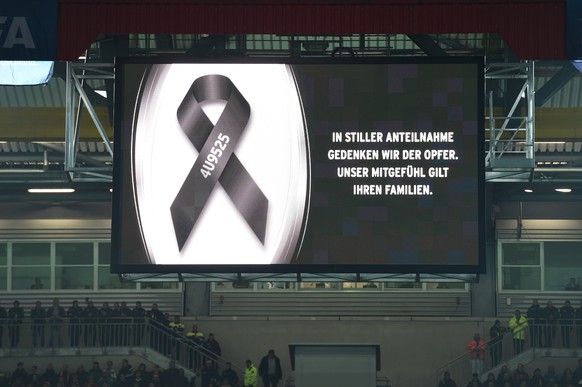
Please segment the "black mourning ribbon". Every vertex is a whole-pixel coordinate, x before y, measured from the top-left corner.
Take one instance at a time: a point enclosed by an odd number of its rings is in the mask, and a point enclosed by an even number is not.
[[[250,105],[228,77],[214,74],[196,78],[178,109],[177,117],[182,129],[199,154],[170,208],[178,245],[181,250],[192,231],[208,200],[216,184],[220,184],[260,241],[264,245],[268,207],[268,200],[248,172],[234,153],[237,144],[247,125],[250,115]],[[201,107],[202,101],[224,100],[227,104],[214,126]],[[212,150],[225,145],[224,137],[228,135],[228,141],[211,174],[205,178],[201,170]]]

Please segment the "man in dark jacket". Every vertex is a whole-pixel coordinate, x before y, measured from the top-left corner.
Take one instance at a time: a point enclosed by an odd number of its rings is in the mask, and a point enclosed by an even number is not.
[[[258,373],[262,377],[263,381],[265,387],[277,387],[278,382],[282,377],[282,371],[281,367],[280,360],[275,354],[275,350],[270,349],[267,355],[263,357],[259,365]]]
[[[62,345],[62,327],[63,321],[66,315],[65,309],[60,305],[58,298],[54,298],[51,307],[47,308],[47,313],[46,313],[49,324],[50,333],[49,338],[49,346],[51,347],[55,346],[60,348]]]
[[[543,311],[539,304],[538,300],[534,298],[532,305],[528,309],[527,313],[527,317],[530,329],[530,341],[532,347],[542,347],[542,324]]]
[[[570,336],[575,316],[575,311],[571,304],[569,300],[565,301],[565,305],[560,308],[560,324],[561,332],[562,344],[564,348],[570,348]]]
[[[556,327],[559,317],[559,310],[555,307],[553,305],[551,301],[547,301],[547,306],[543,310],[543,319],[542,321],[545,326],[544,332],[545,344],[546,347],[552,347],[552,342],[556,335]]]
[[[80,320],[83,312],[82,308],[78,304],[78,300],[74,300],[72,305],[67,312],[67,316],[69,319],[69,329],[68,327],[70,341],[70,345],[74,347],[79,347],[79,340],[81,333],[81,329]]]
[[[132,328],[133,339],[132,346],[140,346],[144,334],[145,328],[145,322],[146,312],[142,305],[140,301],[136,301],[136,307],[132,310],[133,324],[133,330]]]
[[[10,341],[10,346],[14,347],[18,346],[20,335],[20,328],[22,324],[24,316],[24,309],[20,305],[19,301],[14,301],[13,307],[9,309],[8,314],[8,325]]]
[[[36,301],[35,306],[31,311],[30,315],[31,317],[31,324],[33,339],[33,347],[44,347],[45,343],[45,329],[46,319],[45,321],[46,314],[45,310],[42,306],[40,301]]]

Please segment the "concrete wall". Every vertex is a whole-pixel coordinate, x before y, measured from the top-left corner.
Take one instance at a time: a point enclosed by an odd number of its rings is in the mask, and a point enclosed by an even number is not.
[[[223,356],[241,367],[246,359],[250,359],[257,365],[271,347],[281,359],[285,378],[292,376],[288,345],[292,343],[377,343],[381,345],[381,360],[382,368],[378,375],[387,377],[392,380],[392,387],[424,387],[435,386],[436,376],[435,372],[441,366],[466,352],[466,344],[476,331],[486,338],[494,319],[474,318],[411,318],[345,317],[341,318],[311,317],[286,317],[234,318],[199,318],[197,322],[200,328],[205,334],[214,333],[221,345]]]

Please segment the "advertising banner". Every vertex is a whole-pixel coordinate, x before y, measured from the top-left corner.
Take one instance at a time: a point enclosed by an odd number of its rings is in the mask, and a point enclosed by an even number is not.
[[[50,61],[55,59],[57,44],[57,34],[58,0],[20,0],[16,1],[0,1],[0,60],[41,60]]]

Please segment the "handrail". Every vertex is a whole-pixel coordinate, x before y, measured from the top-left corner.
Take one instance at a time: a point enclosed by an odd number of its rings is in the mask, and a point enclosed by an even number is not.
[[[176,364],[193,371],[202,367],[207,360],[212,360],[216,367],[222,368],[230,361],[226,358],[212,352],[201,343],[195,343],[182,332],[174,331],[168,326],[146,317],[64,317],[60,316],[56,318],[46,317],[37,318],[29,317],[11,319],[4,317],[0,317],[0,327],[6,327],[7,335],[4,339],[3,345],[4,353],[9,355],[14,348],[20,355],[22,349],[30,349],[32,354],[37,350],[47,349],[74,348],[81,350],[85,348],[101,348],[124,347],[129,348],[148,347],[166,357],[168,361],[174,360]],[[243,371],[242,367],[231,363],[232,369],[240,375]]]
[[[438,371],[443,370],[445,370],[448,366],[465,357],[467,357],[474,351],[469,350],[467,351],[466,351],[462,354],[437,368],[437,369],[437,374],[441,374]],[[489,344],[495,339],[490,339],[485,341],[485,343],[489,350]]]
[[[513,333],[509,330],[500,339],[494,338],[485,341],[488,347],[486,351],[488,354],[483,357],[483,370],[479,377],[483,378],[488,372],[510,361],[531,348],[562,349],[570,349],[574,350],[582,346],[582,321],[573,319],[559,320],[554,324],[536,323],[529,318],[529,326],[523,329],[524,339],[517,342],[513,340]],[[442,378],[445,371],[449,371],[458,385],[464,385],[471,377],[470,368],[468,364],[470,357],[471,351],[466,351],[438,367],[435,372],[437,385]]]
[[[392,387],[391,380],[389,378],[381,376],[377,376],[376,381],[376,387]],[[284,380],[283,387],[295,387],[295,379],[293,376],[289,376]]]

